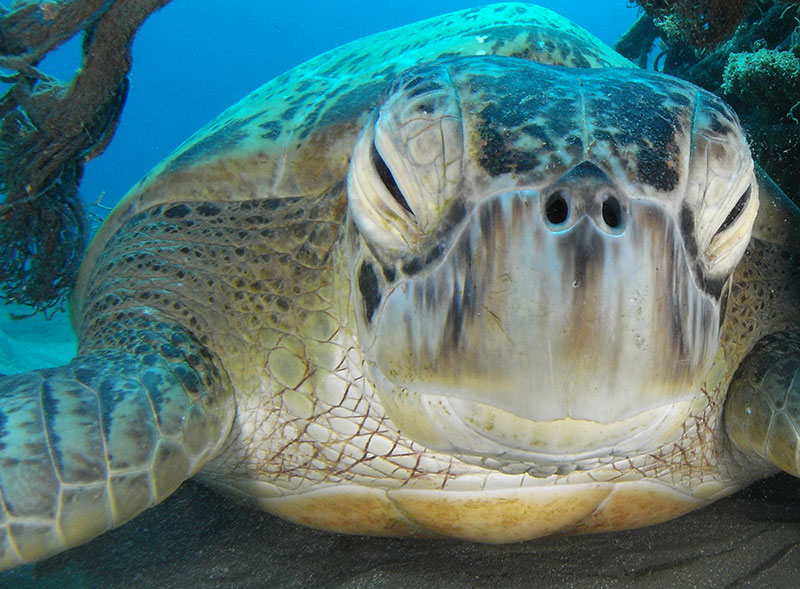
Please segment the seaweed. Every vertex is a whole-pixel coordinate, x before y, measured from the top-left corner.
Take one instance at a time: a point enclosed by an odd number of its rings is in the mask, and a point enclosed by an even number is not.
[[[15,2],[11,10],[0,6],[0,67],[11,73],[0,76],[0,81],[10,86],[0,99],[0,273],[0,289],[5,300],[25,304],[45,313],[61,306],[75,280],[82,255],[88,240],[88,216],[78,191],[84,164],[104,151],[115,131],[127,94],[133,36],[147,16],[171,0],[68,0],[41,2],[26,0]],[[37,68],[46,54],[81,32],[83,36],[81,67],[71,81],[63,82],[52,78]]]

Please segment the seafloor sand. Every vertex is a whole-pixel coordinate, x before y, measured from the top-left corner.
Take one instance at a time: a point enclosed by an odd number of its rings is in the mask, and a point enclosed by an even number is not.
[[[762,482],[726,500],[672,522],[636,531],[580,537],[549,538],[515,545],[489,546],[443,540],[395,540],[341,536],[307,529],[234,505],[197,484],[186,483],[172,498],[128,524],[88,544],[40,563],[0,574],[1,587],[291,587],[302,586],[327,587],[581,587],[634,586],[639,587],[800,586],[800,482],[786,475]],[[0,321],[4,341],[0,342],[0,373],[43,363],[58,363],[75,345],[69,341],[66,321],[60,316],[57,324],[42,324],[41,320]]]
[[[30,308],[16,305],[0,305],[0,374],[16,373],[34,369],[61,365],[74,356],[76,349],[76,343],[65,312],[56,313],[50,320],[46,320],[40,315],[15,320],[13,316],[24,316],[30,314]]]

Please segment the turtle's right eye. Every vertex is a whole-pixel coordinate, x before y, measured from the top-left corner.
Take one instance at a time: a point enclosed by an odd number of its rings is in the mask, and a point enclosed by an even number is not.
[[[411,208],[398,185],[391,171],[381,156],[373,140],[371,151],[371,160],[380,178],[387,189],[396,202],[404,209],[413,216],[414,214]]]
[[[441,224],[453,200],[461,194],[459,187],[463,177],[464,132],[458,96],[447,67],[438,64],[427,68],[416,68],[400,76],[380,105],[369,114],[354,146],[348,172],[347,186],[348,206],[360,234],[373,249],[389,256],[417,255],[430,246],[429,238]]]

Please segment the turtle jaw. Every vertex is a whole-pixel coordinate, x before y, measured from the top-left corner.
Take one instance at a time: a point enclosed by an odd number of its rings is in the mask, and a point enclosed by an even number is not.
[[[553,191],[516,190],[486,198],[474,208],[442,261],[389,290],[362,332],[370,374],[387,412],[403,434],[432,448],[467,456],[496,457],[535,464],[562,462],[568,466],[583,460],[648,451],[678,434],[717,350],[720,318],[719,292],[707,292],[687,251],[676,215],[653,201],[617,198],[618,221],[608,224],[600,201],[587,194],[572,203],[565,218],[550,213]]]
[[[403,435],[430,448],[457,455],[464,461],[514,474],[526,472],[535,476],[566,474],[575,470],[587,470],[652,451],[677,439],[692,408],[692,399],[686,398],[641,412],[637,415],[607,424],[588,419],[567,418],[545,421],[524,418],[489,404],[461,399],[455,396],[439,394],[399,394],[385,398],[385,408]]]

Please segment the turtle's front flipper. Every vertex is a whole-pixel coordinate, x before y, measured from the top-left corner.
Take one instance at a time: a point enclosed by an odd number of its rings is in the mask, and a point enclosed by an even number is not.
[[[725,419],[726,429],[733,445],[747,456],[759,456],[785,471],[796,476],[800,476],[800,331],[788,332],[784,331],[764,337],[747,356],[735,374],[729,389],[725,407]]]
[[[141,317],[134,321],[128,317],[104,348],[85,349],[67,366],[0,378],[0,569],[40,559],[81,543],[123,523],[169,495],[216,452],[230,429],[234,403],[227,380],[201,345],[186,332],[173,325]]]

